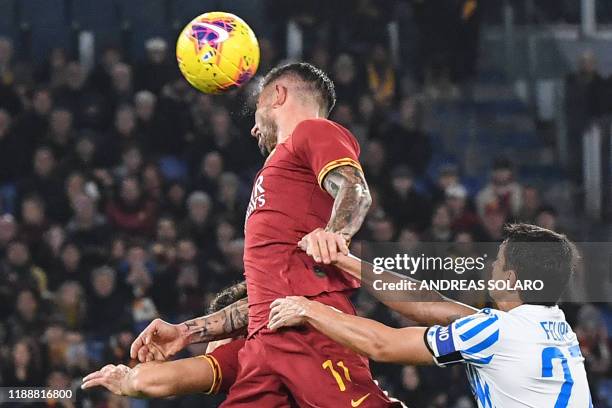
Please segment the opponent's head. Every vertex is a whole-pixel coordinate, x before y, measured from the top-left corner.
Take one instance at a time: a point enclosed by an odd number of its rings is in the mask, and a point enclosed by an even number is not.
[[[232,304],[241,299],[247,297],[246,282],[243,281],[231,286],[224,289],[216,295],[214,299],[210,302],[208,310],[209,313],[213,313],[218,311]]]
[[[493,266],[491,280],[496,281],[505,281],[507,285],[513,288],[517,287],[516,282],[520,280],[524,287],[527,281],[540,281],[544,284],[539,290],[510,290],[496,289],[489,292],[495,302],[510,301],[549,306],[556,305],[566,288],[579,258],[575,247],[566,236],[538,226],[520,223],[505,226],[505,232],[507,237],[499,247],[498,254]]]
[[[216,295],[214,299],[210,303],[208,310],[211,314],[220,310],[232,304],[241,299],[247,297],[247,293],[246,282],[243,281],[224,289]],[[209,342],[207,346],[206,353],[210,353],[220,346],[228,343],[233,340],[230,338],[226,339]]]
[[[266,156],[272,151],[278,142],[278,136],[279,121],[294,117],[327,117],[334,105],[336,100],[334,84],[323,71],[308,63],[292,63],[274,68],[265,76],[260,85],[256,100],[257,106],[255,116],[255,124],[251,131],[252,136],[256,138],[261,152]]]

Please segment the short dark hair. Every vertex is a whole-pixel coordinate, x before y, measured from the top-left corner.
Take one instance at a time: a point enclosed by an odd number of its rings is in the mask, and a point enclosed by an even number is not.
[[[549,306],[555,306],[566,289],[576,266],[579,257],[575,246],[565,235],[534,225],[522,223],[505,225],[505,270],[513,269],[520,280],[540,280],[544,283],[541,291],[525,290],[519,292],[522,301],[526,303]]]
[[[243,298],[247,297],[247,293],[246,282],[242,282],[238,283],[224,289],[216,295],[214,299],[210,303],[208,311],[209,313],[213,313],[218,311],[230,305]]]
[[[291,63],[273,68],[264,78],[261,84],[261,89],[282,77],[289,76],[295,76],[312,87],[312,91],[316,92],[318,101],[322,109],[329,115],[336,102],[336,95],[333,81],[320,69],[309,63],[302,62],[298,63]]]

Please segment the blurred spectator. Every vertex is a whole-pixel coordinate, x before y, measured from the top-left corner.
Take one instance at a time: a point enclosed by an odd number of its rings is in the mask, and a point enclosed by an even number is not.
[[[144,196],[140,185],[137,179],[133,177],[127,177],[121,181],[117,194],[107,205],[106,212],[108,219],[112,226],[122,232],[140,235],[147,235],[151,233],[154,225],[157,211],[155,203]]]
[[[421,380],[418,369],[413,366],[406,366],[402,368],[401,375],[402,391],[396,397],[403,401],[408,401],[416,407],[426,407],[428,402],[430,393],[428,391],[421,382]]]
[[[112,46],[106,46],[101,52],[98,63],[93,69],[89,79],[92,88],[93,88],[99,92],[103,93],[109,90],[112,83],[113,69],[116,64],[121,62],[122,58],[119,49],[111,45]]]
[[[583,133],[593,120],[607,111],[606,92],[605,82],[598,70],[596,57],[591,50],[586,50],[581,55],[577,65],[577,71],[569,74],[565,81],[565,108],[567,121],[569,141],[568,152],[570,152],[570,166],[571,172],[577,180],[581,180],[582,168],[582,137]]]
[[[35,338],[40,335],[44,322],[43,309],[40,298],[35,291],[29,288],[22,288],[16,293],[15,309],[13,314],[7,321],[8,325],[9,337],[14,341],[27,336]]]
[[[40,358],[38,354],[38,350],[32,341],[28,339],[21,339],[14,344],[11,351],[10,362],[7,366],[3,366],[3,370],[2,377],[6,384],[10,384],[14,387],[40,387],[43,383],[42,368]]]
[[[87,322],[89,331],[96,336],[108,336],[118,330],[126,320],[131,321],[126,310],[129,304],[129,296],[120,289],[118,287],[116,272],[110,267],[104,266],[93,270],[91,276],[91,282],[92,292],[89,297],[89,303],[87,309]]]
[[[212,200],[208,194],[201,191],[195,191],[189,195],[187,202],[187,207],[188,215],[181,225],[181,229],[182,233],[193,238],[196,244],[200,248],[210,248],[214,239],[213,234],[214,228],[211,215],[212,211]]]
[[[381,189],[388,189],[389,185],[389,164],[386,158],[386,151],[384,146],[380,141],[372,140],[365,147],[362,158],[362,162],[367,179],[370,184],[377,186]]]
[[[557,212],[554,207],[550,206],[543,206],[538,209],[535,218],[535,224],[542,227],[555,231],[563,232],[564,231],[559,231],[557,223]]]
[[[56,172],[57,166],[55,155],[50,147],[44,145],[36,149],[33,161],[33,175],[23,179],[18,189],[20,199],[32,194],[37,195],[44,200],[45,208],[47,208],[47,214],[50,220],[62,220],[63,201],[64,201],[62,184]]]
[[[499,159],[494,162],[491,177],[489,182],[478,194],[476,198],[476,202],[478,213],[482,218],[488,211],[502,212],[507,217],[511,217],[517,215],[522,205],[522,189],[519,183],[514,180],[514,173],[511,163],[505,159]]]
[[[69,329],[79,329],[85,324],[84,320],[86,312],[86,308],[83,289],[81,285],[74,281],[66,281],[58,288],[55,300],[54,298],[57,315],[66,326]]]
[[[182,182],[172,182],[167,186],[165,193],[164,206],[161,212],[169,215],[176,220],[181,220],[187,215],[186,206],[187,188]]]
[[[380,130],[382,140],[385,145],[390,160],[394,163],[404,163],[408,166],[418,175],[423,175],[428,164],[431,154],[431,146],[427,135],[422,131],[418,111],[418,107],[417,102],[414,97],[407,97],[402,99],[400,103],[398,120],[392,122],[386,125],[384,130]]]
[[[46,143],[53,149],[56,158],[61,161],[67,154],[75,136],[73,126],[73,116],[70,110],[62,108],[57,108],[50,113],[49,128],[46,138]]]
[[[350,54],[340,54],[334,62],[332,74],[338,101],[351,104],[353,108],[356,108],[359,98],[364,91],[360,83],[354,59]]]
[[[580,308],[577,318],[577,326],[575,326],[575,331],[579,341],[582,354],[585,359],[585,365],[589,382],[591,389],[598,389],[599,383],[603,376],[609,371],[612,357],[611,354],[607,331],[604,324],[601,313],[595,306],[587,304]],[[597,395],[593,395],[593,400],[594,406],[597,405]]]
[[[450,242],[452,235],[451,224],[452,220],[449,208],[445,205],[440,205],[434,208],[429,229],[422,235],[422,241],[427,242]]]
[[[367,80],[368,86],[377,105],[383,108],[388,107],[393,101],[396,91],[396,75],[395,70],[391,62],[388,51],[383,43],[378,43],[373,46],[372,54],[366,65]]]
[[[10,85],[14,82],[13,63],[13,46],[11,40],[5,37],[0,37],[0,85]]]
[[[452,223],[452,229],[455,231],[473,231],[478,227],[479,223],[477,215],[469,208],[467,200],[467,190],[461,185],[454,185],[447,188],[446,193],[446,204],[451,213]]]
[[[18,240],[14,240],[8,245],[5,258],[2,263],[2,275],[9,289],[28,288],[35,290],[40,296],[47,296],[47,277],[45,271],[39,267],[33,264],[28,246],[22,241]]]
[[[138,82],[137,89],[144,89],[158,94],[162,87],[177,75],[177,67],[170,58],[168,54],[168,44],[163,38],[156,37],[147,40],[145,44],[146,54],[146,60],[139,64],[136,70],[136,77]]]
[[[412,171],[404,165],[400,165],[393,170],[391,174],[391,189],[386,198],[383,204],[387,212],[392,218],[399,228],[410,227],[422,230],[427,226],[430,215],[431,204],[427,198],[415,190],[414,183],[414,177]]]
[[[534,186],[524,186],[523,191],[522,206],[517,216],[517,220],[522,222],[533,223],[536,217],[538,211],[541,205],[541,200],[539,190]]]
[[[97,204],[94,198],[86,194],[79,194],[71,202],[74,214],[66,226],[66,232],[69,239],[78,245],[83,257],[86,262],[98,262],[102,261],[107,253],[107,245],[111,233],[108,227],[106,218],[98,211]]]
[[[49,288],[54,291],[58,289],[64,282],[70,281],[77,282],[83,287],[88,286],[88,274],[83,265],[81,251],[75,242],[66,242],[61,247],[58,255],[55,259],[49,271],[48,277],[49,281]]]

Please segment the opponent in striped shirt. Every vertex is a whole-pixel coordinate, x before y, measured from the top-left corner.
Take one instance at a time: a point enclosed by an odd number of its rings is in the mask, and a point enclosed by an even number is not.
[[[443,366],[460,363],[464,364],[477,403],[480,408],[512,408],[517,407],[546,408],[582,408],[593,407],[582,356],[577,338],[556,303],[565,290],[573,270],[576,256],[575,247],[565,236],[533,225],[519,224],[507,227],[507,238],[500,246],[490,280],[508,282],[510,287],[515,287],[514,283],[522,279],[542,279],[545,289],[539,293],[526,292],[518,290],[495,290],[489,292],[498,309],[485,309],[466,316],[466,308],[440,298],[430,303],[400,304],[384,301],[387,305],[418,321],[438,321],[432,326],[395,329],[369,319],[347,315],[321,304],[302,297],[290,297],[274,301],[270,315],[270,328],[276,330],[285,326],[293,326],[307,323],[339,342],[377,361],[410,364],[436,364]],[[453,312],[463,317],[448,323]]]

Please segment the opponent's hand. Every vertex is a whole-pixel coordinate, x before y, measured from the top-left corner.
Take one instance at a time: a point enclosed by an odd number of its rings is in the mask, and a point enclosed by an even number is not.
[[[163,361],[177,353],[187,346],[186,325],[176,325],[168,323],[160,319],[155,319],[146,327],[134,341],[130,348],[130,357],[141,362],[158,361]],[[182,330],[182,326],[185,326],[185,330]]]
[[[270,311],[268,328],[274,331],[282,327],[286,327],[302,325],[306,322],[308,308],[310,301],[304,297],[296,296],[291,296],[277,299],[270,305]]]
[[[302,238],[298,244],[299,247],[303,250],[317,262],[321,262],[325,264],[329,264],[337,262],[338,258],[338,253],[343,253],[344,255],[348,255],[349,251],[345,237],[338,233],[327,231],[321,228],[318,228],[313,231]]]
[[[87,389],[98,386],[104,387],[114,394],[119,395],[132,396],[125,392],[124,389],[123,384],[131,370],[130,368],[122,364],[116,365],[108,364],[101,369],[90,374],[83,378],[81,388],[83,389]]]

